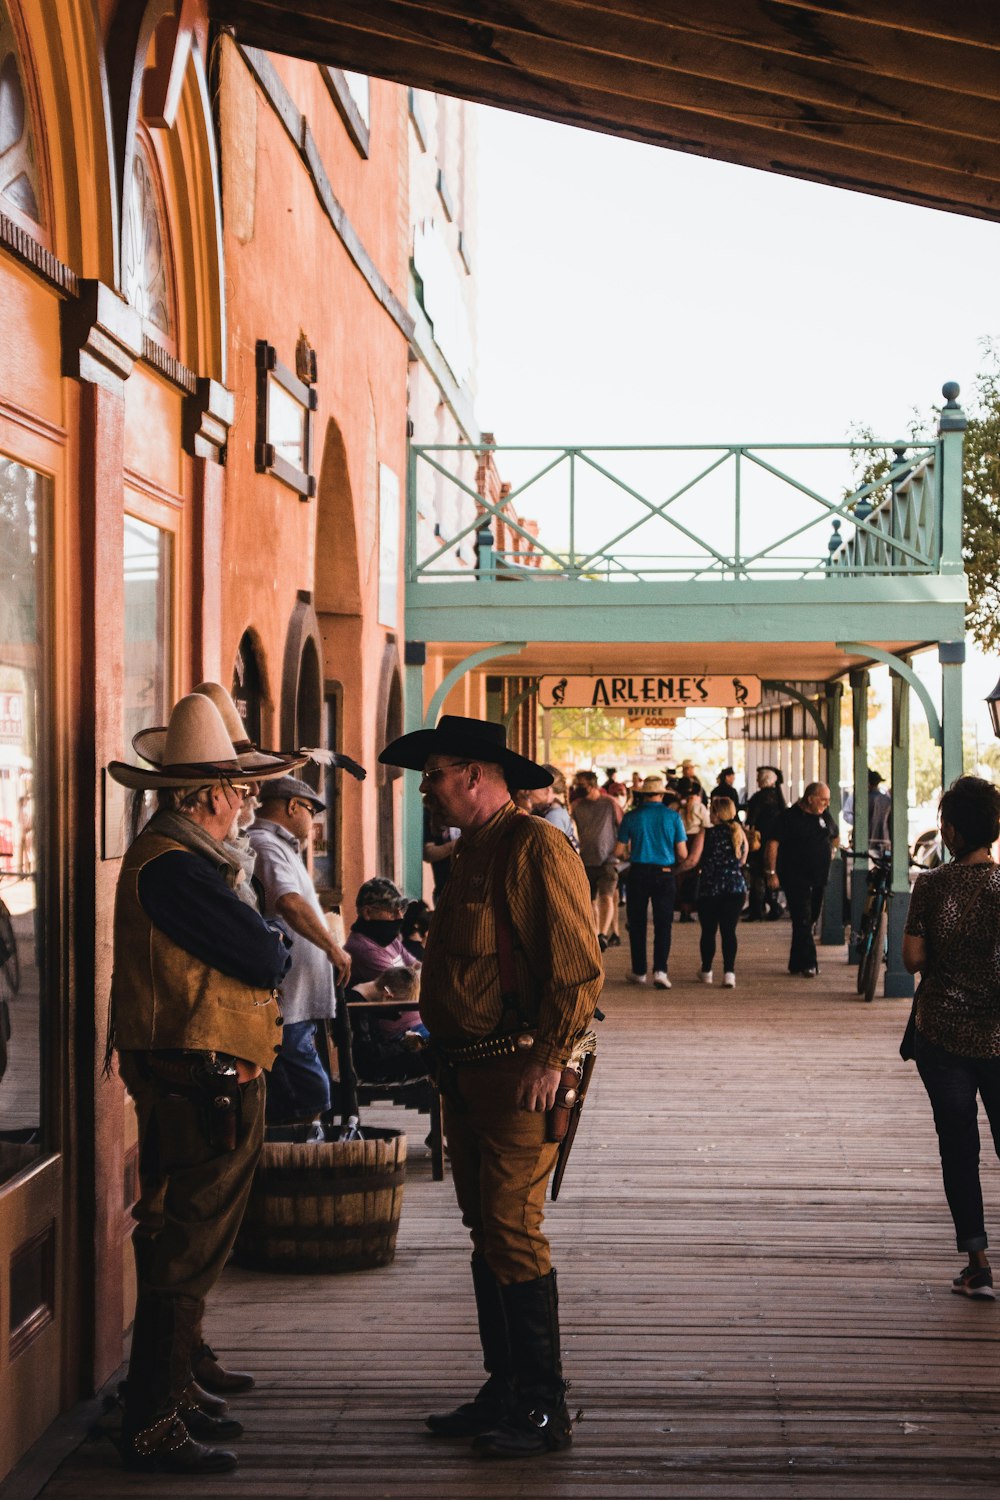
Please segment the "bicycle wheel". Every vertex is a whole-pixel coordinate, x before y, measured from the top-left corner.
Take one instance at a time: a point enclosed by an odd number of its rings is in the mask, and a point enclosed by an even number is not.
[[[856,984],[857,994],[862,995],[865,991],[867,969],[874,939],[874,931],[867,915],[863,920],[858,940],[858,959],[856,971]]]
[[[873,1001],[885,958],[888,917],[887,907],[883,906],[879,913],[866,969],[864,994],[867,1002]]]
[[[19,990],[20,972],[17,942],[8,910],[4,903],[0,900],[0,969],[11,993],[16,994]]]

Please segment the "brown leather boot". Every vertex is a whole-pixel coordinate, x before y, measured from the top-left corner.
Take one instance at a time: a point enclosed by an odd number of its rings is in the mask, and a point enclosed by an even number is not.
[[[248,1391],[254,1387],[255,1381],[254,1376],[246,1372],[231,1371],[224,1368],[219,1362],[214,1350],[206,1343],[202,1342],[195,1350],[192,1360],[192,1370],[195,1380],[203,1389],[216,1395],[227,1396]]]
[[[202,1445],[191,1436],[178,1410],[189,1382],[192,1339],[201,1304],[189,1298],[162,1296],[142,1289],[137,1302],[127,1383],[120,1448],[126,1469],[184,1475],[230,1472],[238,1463],[234,1453]],[[202,1416],[203,1423],[215,1420]]]

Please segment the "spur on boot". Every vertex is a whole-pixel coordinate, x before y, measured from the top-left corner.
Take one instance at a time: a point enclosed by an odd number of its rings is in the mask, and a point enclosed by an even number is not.
[[[229,1451],[206,1446],[192,1438],[180,1417],[175,1413],[126,1440],[123,1447],[123,1458],[126,1469],[143,1472],[159,1472],[181,1476],[199,1474],[214,1474],[230,1472],[238,1466],[237,1456]]]

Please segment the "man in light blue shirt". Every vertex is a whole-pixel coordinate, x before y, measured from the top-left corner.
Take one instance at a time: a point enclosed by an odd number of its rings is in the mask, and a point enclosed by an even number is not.
[[[335,972],[345,981],[350,972],[350,957],[334,942],[300,851],[309,836],[314,819],[326,806],[308,784],[292,775],[262,783],[261,811],[248,834],[257,857],[255,877],[262,890],[262,915],[277,922],[292,940],[292,963],[281,985],[281,1008],[284,1019],[281,1047],[268,1083],[266,1117],[269,1124],[287,1124],[314,1120],[331,1105],[329,1079],[316,1050],[317,1028],[335,1015]]]
[[[615,857],[629,859],[626,902],[632,963],[631,982],[645,985],[647,974],[647,920],[650,903],[653,911],[653,984],[660,989],[672,988],[667,972],[671,940],[675,892],[674,867],[688,857],[684,823],[675,808],[663,805],[667,782],[661,774],[646,776],[642,785],[642,803],[624,815],[619,828]]]

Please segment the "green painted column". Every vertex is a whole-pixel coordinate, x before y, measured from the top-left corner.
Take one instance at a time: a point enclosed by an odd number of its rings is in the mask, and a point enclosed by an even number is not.
[[[841,809],[841,759],[840,744],[843,684],[838,681],[826,683],[827,710],[826,715],[827,740],[826,777],[831,796],[830,813],[838,821]],[[821,916],[820,944],[827,946],[840,946],[844,941],[843,860],[839,852],[835,850]]]
[[[964,640],[939,643],[938,651],[942,677],[941,714],[942,740],[941,748],[942,770],[942,792],[947,789],[963,770],[962,713],[963,709],[962,674],[966,653]]]
[[[908,785],[909,781],[910,688],[905,680],[893,671],[891,679],[892,693],[891,807],[892,897],[889,905],[888,954],[884,991],[886,998],[904,997],[913,995],[914,981],[902,966],[902,939],[909,901]],[[909,666],[909,658],[903,657],[903,661]]]
[[[403,771],[402,854],[403,888],[413,900],[421,895],[423,876],[423,806],[419,791],[419,774],[412,771]],[[424,706],[423,678],[426,649],[424,643],[407,641],[405,647],[404,684],[404,726],[407,733],[423,728]]]
[[[853,787],[854,809],[853,846],[856,851],[867,850],[869,837],[869,811],[867,776],[868,762],[868,704],[869,672],[862,670],[851,672],[853,747]],[[848,957],[849,962],[858,963],[857,943],[854,935],[859,931],[866,892],[867,860],[852,859],[849,864],[851,875],[850,935]]]
[[[944,574],[964,572],[962,545],[963,493],[962,485],[964,434],[967,427],[967,417],[958,402],[960,388],[957,382],[947,382],[942,388],[945,403],[939,416],[940,463],[938,467],[940,518],[940,572]]]

